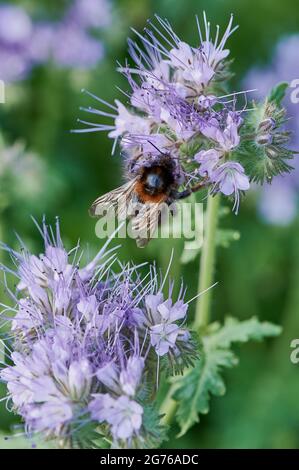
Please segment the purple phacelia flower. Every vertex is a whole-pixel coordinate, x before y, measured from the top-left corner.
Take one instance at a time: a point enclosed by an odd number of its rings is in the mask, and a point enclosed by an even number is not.
[[[178,336],[179,328],[176,324],[164,322],[159,324],[152,326],[150,330],[151,342],[152,345],[155,349],[158,356],[163,356],[168,353],[170,348],[174,348]]]
[[[28,14],[21,7],[5,4],[0,6],[0,41],[8,45],[13,45],[18,46],[26,42],[30,39],[32,30],[32,23],[30,18]]]
[[[144,367],[144,359],[137,355],[133,355],[135,356],[130,357],[127,362],[125,368],[121,371],[120,376],[120,385],[123,392],[130,396],[134,396],[136,392],[137,388],[140,384]]]
[[[239,197],[240,191],[244,191],[249,189],[250,185],[249,180],[244,171],[244,169],[239,163],[235,162],[228,162],[220,165],[212,174],[211,179],[215,185],[215,188],[225,195],[229,196],[233,194],[235,199],[234,208],[237,212],[238,209],[239,201]]]
[[[235,208],[239,207],[239,192],[247,190],[249,180],[240,168],[237,155],[241,142],[241,129],[244,122],[242,111],[236,108],[237,100],[235,94],[217,96],[215,88],[225,73],[229,51],[225,47],[226,41],[237,28],[232,26],[232,16],[222,38],[217,27],[215,41],[212,41],[210,26],[204,13],[205,36],[202,32],[197,21],[200,43],[198,47],[193,47],[180,40],[173,30],[168,21],[156,16],[157,25],[150,21],[143,35],[135,31],[142,44],[129,40],[129,53],[134,62],[133,66],[127,61],[125,66],[118,69],[128,80],[132,92],[128,95],[132,108],[127,108],[116,99],[114,106],[87,92],[108,109],[104,110],[89,107],[82,110],[113,120],[111,124],[99,124],[87,121],[80,121],[88,126],[88,129],[81,129],[77,132],[109,131],[109,137],[115,140],[113,151],[117,140],[119,141],[126,161],[126,170],[129,177],[136,177],[144,167],[159,166],[165,155],[174,162],[172,178],[178,188],[204,187],[213,193],[218,192],[235,196]],[[231,191],[228,180],[234,179],[233,172],[236,180]],[[188,190],[182,193],[191,194]]]
[[[180,84],[185,90],[184,97],[194,93],[200,93],[210,82],[218,72],[219,64],[225,60],[229,54],[229,50],[224,49],[226,43],[231,34],[238,28],[232,27],[233,17],[231,16],[229,23],[221,39],[219,41],[219,26],[217,29],[215,40],[211,40],[210,25],[204,12],[204,35],[201,29],[197,18],[198,31],[200,44],[199,47],[193,47],[182,41],[176,34],[168,21],[156,16],[157,24],[150,22],[143,35],[137,33],[144,45],[145,53],[140,53],[139,46],[131,42],[130,45],[130,53],[138,67],[140,75],[146,78],[146,73],[150,73],[158,79],[161,84],[165,83],[166,73],[160,73],[161,67],[159,64],[166,62],[174,72],[173,78],[166,81],[176,84]],[[140,57],[136,60],[137,54]]]
[[[92,417],[100,422],[107,422],[111,427],[111,432],[113,437],[116,442],[120,440],[126,441],[138,433],[141,427],[142,423],[143,408],[135,401],[124,395],[117,398],[113,398],[108,394],[96,394],[90,404],[89,408]]]
[[[185,321],[188,306],[181,299],[173,304],[170,291],[166,299],[159,289],[155,269],[150,270],[150,282],[144,282],[137,268],[129,265],[116,272],[112,268],[116,259],[115,249],[108,249],[106,244],[94,258],[84,266],[80,266],[79,246],[68,252],[61,239],[58,220],[55,233],[43,223],[40,229],[44,242],[44,251],[38,256],[31,254],[21,240],[21,252],[14,251],[5,245],[0,245],[11,255],[16,271],[1,265],[1,270],[7,275],[14,274],[18,281],[15,294],[7,289],[13,300],[12,317],[7,314],[9,307],[5,307],[2,317],[12,322],[12,337],[8,339],[11,364],[3,365],[0,375],[8,390],[7,400],[11,401],[13,410],[21,416],[28,432],[39,432],[50,439],[55,439],[63,446],[73,446],[80,441],[80,432],[86,433],[85,427],[113,442],[113,446],[135,447],[146,441],[146,428],[143,424],[144,409],[149,405],[145,399],[149,389],[156,393],[156,382],[152,382],[153,370],[159,369],[159,355],[167,355],[173,370],[177,362],[179,368],[190,364],[190,358],[196,358],[191,337],[178,321]],[[156,328],[166,328],[162,340],[153,341],[153,334],[160,335]],[[168,328],[176,328],[175,337],[168,335]],[[170,344],[166,352],[165,347],[167,340]]]
[[[104,365],[96,371],[96,375],[99,381],[112,393],[117,393],[115,394],[123,393],[129,396],[134,396],[141,382],[142,374],[144,367],[144,359],[135,353],[134,355],[128,358],[125,365],[123,362],[120,366],[113,360]]]
[[[177,324],[178,320],[184,320],[187,312],[187,305],[181,300],[179,300],[173,304],[170,299],[164,300],[162,293],[146,295],[145,302],[147,313],[145,325],[149,328],[151,343],[155,350],[158,356],[163,356],[169,353],[176,351],[181,340],[185,338],[184,334],[184,330],[181,326]]]
[[[59,435],[63,426],[75,419],[78,411],[84,404],[84,400],[90,390],[92,375],[88,359],[73,360],[74,348],[72,332],[63,326],[57,326],[53,330],[49,329],[43,339],[40,339],[33,343],[31,353],[27,354],[16,352],[12,354],[13,365],[1,371],[1,378],[7,382],[9,391],[15,407],[24,419],[29,430],[46,432],[47,436],[53,433]]]
[[[53,59],[53,53],[52,55],[54,41],[56,36],[56,25],[49,22],[42,22],[38,23],[35,23],[33,29],[30,41],[28,47],[28,55],[31,61],[35,64],[41,64],[49,61],[49,59]]]
[[[117,110],[117,114],[115,117],[115,129],[108,134],[110,138],[116,139],[121,136],[128,134],[135,134],[140,135],[149,133],[150,125],[151,124],[149,120],[140,116],[130,113],[124,105],[117,100],[116,101]]]
[[[222,115],[219,122],[219,116],[210,118],[207,122],[202,123],[201,131],[204,136],[212,140],[218,145],[219,149],[222,153],[229,152],[240,144],[240,137],[238,131],[239,128],[242,123],[242,120],[239,113],[233,112],[232,111],[228,113],[222,129]]]
[[[89,69],[95,67],[98,62],[103,58],[104,54],[103,46],[99,40],[92,37],[84,30],[71,23],[62,23],[57,29],[52,50],[52,56],[56,64],[61,67]]]
[[[286,226],[290,224],[293,221],[297,214],[298,192],[294,187],[290,178],[281,178],[266,186],[263,190],[259,204],[259,212],[262,218],[267,222],[275,225]]]
[[[111,22],[111,6],[108,0],[75,0],[68,13],[68,17],[74,22],[83,28],[96,28],[107,27]]]
[[[5,5],[0,6],[0,79],[11,82],[26,78],[34,66],[46,63],[50,60],[59,67],[70,68],[92,68],[104,57],[104,47],[100,40],[93,37],[90,33],[90,28],[107,27],[110,21],[110,4],[104,0],[77,0],[71,8],[67,10],[61,20],[56,22],[40,22],[32,20],[24,9],[15,6]]]
[[[30,69],[30,65],[27,60],[26,56],[22,50],[19,50],[14,47],[10,48],[0,43],[0,79],[6,82],[11,82],[19,80],[25,78],[27,74]]]
[[[130,104],[128,108],[116,101],[115,106],[87,92],[107,109],[85,108],[81,110],[113,120],[107,124],[78,120],[88,126],[75,132],[89,132],[108,131],[110,138],[114,139],[112,154],[118,140],[126,163],[126,178],[136,177],[142,180],[142,171],[138,174],[130,169],[157,166],[163,166],[162,161],[165,156],[177,163],[170,172],[170,179],[174,181],[175,191],[170,187],[170,193],[182,199],[197,191],[208,190],[209,194],[221,193],[227,196],[234,196],[234,209],[238,211],[240,194],[248,190],[250,181],[262,182],[269,178],[292,170],[287,161],[292,158],[294,152],[283,147],[289,139],[288,133],[281,130],[285,114],[279,103],[267,101],[259,105],[252,103],[252,108],[247,107],[247,91],[225,94],[225,83],[230,77],[227,41],[235,30],[232,16],[222,37],[218,26],[213,40],[212,27],[203,13],[204,33],[197,18],[199,45],[194,47],[181,40],[168,21],[156,15],[154,21],[150,21],[142,34],[134,30],[139,40],[128,39],[130,60],[117,68],[128,81],[131,91],[125,93]],[[272,129],[255,126],[256,122],[261,125],[270,119],[275,121]],[[265,116],[258,122],[263,110]]]
[[[198,172],[201,176],[211,178],[212,175],[215,168],[219,162],[220,159],[222,155],[221,152],[215,149],[210,149],[208,150],[202,150],[195,154],[194,158],[196,162],[200,164],[198,171]]]

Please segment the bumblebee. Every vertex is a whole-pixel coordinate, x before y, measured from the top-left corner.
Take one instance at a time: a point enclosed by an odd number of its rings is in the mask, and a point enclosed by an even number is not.
[[[132,229],[136,236],[136,242],[138,247],[144,247],[150,240],[153,234],[161,221],[161,216],[166,207],[170,206],[176,201],[187,197],[192,193],[204,187],[203,182],[179,192],[180,183],[177,174],[175,159],[169,153],[163,153],[151,163],[144,161],[144,164],[137,164],[141,156],[131,163],[128,173],[129,181],[120,187],[112,191],[105,194],[94,201],[89,211],[90,215],[94,217],[103,215],[103,212],[113,209],[120,220],[126,218],[132,219]]]

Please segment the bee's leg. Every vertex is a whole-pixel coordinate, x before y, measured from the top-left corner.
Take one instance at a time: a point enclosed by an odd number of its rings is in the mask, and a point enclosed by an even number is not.
[[[201,182],[197,184],[186,189],[186,190],[179,192],[177,191],[172,194],[174,199],[178,199],[178,200],[186,198],[190,196],[191,194],[196,192],[206,187],[207,183],[203,182]]]
[[[191,189],[190,188],[180,192],[178,191],[177,191],[172,194],[174,199],[177,200],[183,199],[189,197],[192,193]]]

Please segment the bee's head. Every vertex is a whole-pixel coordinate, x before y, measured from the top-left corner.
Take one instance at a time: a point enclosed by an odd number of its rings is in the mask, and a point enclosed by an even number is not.
[[[168,188],[173,184],[173,179],[171,173],[166,167],[160,166],[153,166],[149,168],[145,168],[143,173],[142,180],[146,192],[152,195],[167,192]]]
[[[145,185],[149,192],[159,192],[163,190],[164,184],[164,180],[161,174],[149,171],[146,175],[144,182]]]

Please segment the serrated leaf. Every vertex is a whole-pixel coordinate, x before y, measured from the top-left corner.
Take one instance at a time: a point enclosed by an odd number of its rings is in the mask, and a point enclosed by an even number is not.
[[[255,317],[241,322],[234,318],[227,317],[222,327],[216,323],[212,324],[213,334],[209,336],[209,343],[218,347],[229,348],[233,342],[239,342],[243,343],[252,340],[261,341],[263,338],[277,336],[281,333],[282,329],[280,326],[267,322],[261,322]]]
[[[282,82],[275,86],[270,92],[268,99],[268,101],[273,102],[274,102],[279,106],[280,106],[283,99],[285,97],[286,91],[288,87],[289,86],[287,82]]]
[[[266,337],[277,336],[281,331],[280,327],[267,322],[260,322],[255,318],[241,322],[232,318],[227,319],[222,327],[217,323],[213,323],[209,328],[207,333],[203,338],[203,353],[193,369],[175,382],[174,392],[173,397],[178,403],[177,413],[176,417],[181,429],[179,436],[184,435],[194,423],[199,422],[199,415],[209,413],[210,399],[212,395],[217,396],[222,396],[225,392],[225,385],[221,374],[223,369],[235,366],[238,362],[237,358],[230,348],[233,343],[239,342],[244,343],[251,339],[256,340],[260,340]]]
[[[236,364],[237,360],[236,356],[229,350],[220,350],[215,349],[214,351],[206,351],[206,353],[197,363],[192,371],[179,381],[178,388],[174,394],[174,398],[179,404],[176,417],[181,429],[179,435],[180,436],[184,435],[192,425],[199,421],[199,414],[207,414],[209,410],[210,395],[221,396],[225,393],[225,385],[220,373],[222,367],[231,367]]]

